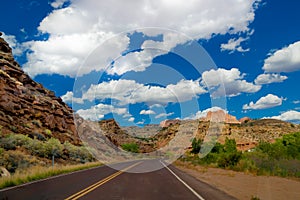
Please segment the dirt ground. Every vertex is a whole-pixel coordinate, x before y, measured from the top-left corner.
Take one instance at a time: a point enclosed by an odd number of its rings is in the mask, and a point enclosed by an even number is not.
[[[200,180],[209,184],[241,200],[249,200],[253,197],[257,197],[261,200],[280,200],[284,199],[291,200],[300,200],[300,181],[284,178],[270,176],[257,176],[240,172],[215,168],[207,168],[199,166],[192,166],[189,164],[177,161],[175,165],[181,170],[195,177]]]

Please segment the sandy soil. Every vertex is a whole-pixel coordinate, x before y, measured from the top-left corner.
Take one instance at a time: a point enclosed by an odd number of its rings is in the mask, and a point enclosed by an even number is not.
[[[199,166],[192,166],[188,164],[181,162],[176,162],[176,167],[195,177],[200,180],[209,184],[241,200],[249,200],[253,197],[257,197],[262,200],[281,200],[285,199],[290,200],[300,200],[300,181],[277,177],[259,176],[255,176],[251,174],[247,174],[242,172],[236,172],[234,171],[215,168],[206,168]]]

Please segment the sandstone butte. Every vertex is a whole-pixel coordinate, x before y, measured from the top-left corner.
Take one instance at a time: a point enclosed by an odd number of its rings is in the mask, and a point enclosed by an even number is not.
[[[217,110],[219,111],[209,111],[206,116],[207,117],[200,118],[200,121],[207,121],[218,122],[222,122],[230,124],[241,124],[241,122],[236,119],[236,117],[229,114],[222,110]]]
[[[223,122],[229,124],[240,124],[247,121],[252,120],[248,117],[245,117],[239,120],[234,116],[231,115],[222,110],[217,110],[219,111],[209,111],[206,116],[199,119],[200,121],[207,122],[211,121],[212,122]],[[168,127],[172,125],[179,124],[180,124],[180,120],[178,119],[168,119],[161,122],[160,123],[160,127]]]

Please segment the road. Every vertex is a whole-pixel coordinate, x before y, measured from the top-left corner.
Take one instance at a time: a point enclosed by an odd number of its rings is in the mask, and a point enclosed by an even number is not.
[[[216,200],[220,199],[225,200],[234,199],[234,198],[219,190],[188,175],[171,165],[165,167],[164,163],[158,160],[146,160],[142,161],[134,161],[125,163],[121,163],[113,165],[114,169],[107,166],[103,166],[91,169],[51,178],[7,189],[0,190],[0,200],[26,199],[30,200],[53,199],[68,199],[66,200],[85,199],[126,200],[137,200],[141,199],[146,200],[150,199],[163,200],[175,199],[194,200],[207,200],[212,199]],[[158,167],[163,167],[159,170],[145,173],[131,173],[132,171],[136,172],[141,170],[157,168]]]

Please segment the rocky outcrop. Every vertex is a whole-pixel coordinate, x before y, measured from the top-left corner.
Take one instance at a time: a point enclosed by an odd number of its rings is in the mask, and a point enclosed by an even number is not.
[[[238,120],[242,123],[246,123],[250,121],[252,119],[248,117],[244,117]]]
[[[273,119],[261,119],[259,120],[252,120],[245,123],[238,124],[233,124],[227,123],[223,124],[222,129],[219,133],[215,135],[217,137],[217,141],[221,143],[225,142],[226,138],[235,139],[237,144],[237,148],[244,151],[248,150],[254,147],[262,141],[267,142],[272,142],[284,135],[294,133],[300,131],[300,125],[297,125],[282,121]],[[208,135],[212,135],[211,131],[214,124],[212,124],[208,121],[200,121],[198,126],[197,137],[203,139]]]
[[[10,177],[11,175],[9,171],[5,168],[4,167],[0,167],[0,177]]]
[[[98,122],[99,126],[102,135],[111,142],[117,147],[119,147],[123,145],[124,144],[133,143],[137,144],[139,148],[139,152],[143,153],[150,152],[154,151],[152,141],[145,139],[147,138],[133,136],[133,134],[129,133],[127,133],[126,129],[121,128],[118,124],[114,119],[108,119],[106,120],[102,120]],[[99,135],[99,134],[100,133],[96,134]]]
[[[161,122],[160,123],[160,127],[163,127],[161,128],[172,126],[170,125],[180,124],[180,120],[179,119],[176,119],[172,120],[165,120]]]
[[[229,114],[222,110],[217,110],[219,111],[209,111],[206,116],[206,117],[201,118],[200,121],[204,121],[219,122],[223,122],[229,124],[241,124],[241,122],[236,119],[236,117]]]
[[[65,104],[62,99],[55,96],[54,92],[45,88],[40,84],[31,79],[28,75],[24,73],[20,66],[14,59],[12,54],[12,50],[4,39],[0,37],[0,124],[2,134],[12,133],[19,133],[28,135],[32,137],[42,138],[53,137],[57,138],[62,142],[67,141],[79,145],[80,141],[75,128],[72,109]]]

